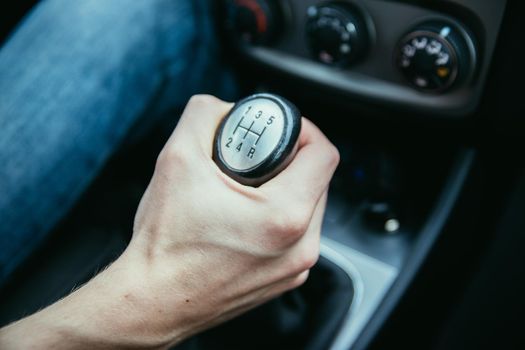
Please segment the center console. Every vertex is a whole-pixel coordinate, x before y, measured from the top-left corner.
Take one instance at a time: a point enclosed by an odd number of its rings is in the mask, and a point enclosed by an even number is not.
[[[425,260],[444,227],[472,168],[477,153],[459,141],[463,136],[461,126],[479,106],[505,7],[506,1],[453,0],[447,1],[421,0],[355,0],[333,1],[303,0],[226,0],[219,3],[218,24],[223,31],[224,43],[232,49],[228,60],[234,61],[249,91],[273,91],[287,97],[298,105],[305,116],[313,120],[337,146],[341,154],[341,163],[332,182],[322,235],[321,255],[342,269],[352,281],[353,294],[351,303],[340,303],[347,311],[330,346],[331,349],[364,348],[384,324]]]

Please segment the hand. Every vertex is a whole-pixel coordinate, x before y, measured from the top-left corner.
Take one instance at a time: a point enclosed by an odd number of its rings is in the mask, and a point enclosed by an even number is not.
[[[338,151],[312,123],[304,119],[299,141],[299,150],[291,164],[279,175],[257,188],[243,186],[222,173],[211,159],[214,134],[222,118],[232,106],[210,96],[196,96],[191,99],[176,128],[158,158],[153,177],[142,199],[136,214],[133,237],[124,254],[102,274],[61,303],[67,305],[81,305],[91,298],[99,302],[91,303],[87,317],[77,325],[84,339],[95,338],[105,345],[126,345],[171,346],[193,334],[229,319],[304,283],[310,269],[318,259],[320,230],[325,207],[327,187],[339,160]]]

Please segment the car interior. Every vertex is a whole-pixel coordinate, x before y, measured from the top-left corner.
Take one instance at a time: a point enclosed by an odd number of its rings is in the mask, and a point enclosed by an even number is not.
[[[291,101],[331,139],[342,157],[331,184],[322,232],[320,259],[305,285],[220,326],[193,337],[176,347],[180,349],[377,349],[407,348],[434,349],[525,348],[523,325],[525,285],[525,186],[524,127],[522,50],[524,27],[518,0],[223,0],[214,2],[215,23],[224,58],[237,71],[243,97],[260,92],[273,92]],[[138,143],[123,147],[45,244],[19,269],[0,294],[0,326],[32,313],[61,298],[103,269],[124,250],[131,236],[134,213],[154,169],[155,159],[177,121],[174,117]],[[35,1],[21,1],[2,24],[1,33],[4,39]]]

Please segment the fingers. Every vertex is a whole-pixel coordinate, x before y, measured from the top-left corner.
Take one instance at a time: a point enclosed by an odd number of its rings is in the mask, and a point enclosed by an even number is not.
[[[294,276],[280,280],[279,281],[262,288],[257,289],[257,291],[245,295],[241,300],[236,300],[241,305],[229,312],[222,315],[218,323],[223,322],[244,313],[249,310],[268,302],[286,292],[299,287],[307,281],[310,271],[306,270]]]
[[[303,211],[305,216],[311,216],[319,199],[328,186],[334,172],[339,162],[339,154],[336,148],[314,124],[303,117],[301,133],[299,137],[299,146],[297,154],[288,167],[275,177],[261,187],[268,195],[269,197],[280,198],[282,205],[288,208],[294,208],[294,210]]]
[[[304,284],[307,280],[310,274],[310,270],[305,270],[298,274],[282,280],[269,288],[267,294],[271,299],[283,293],[299,287]]]
[[[319,256],[321,231],[327,199],[327,190],[321,196],[316,206],[307,230],[301,238],[292,246],[290,248],[282,258],[283,263],[282,266],[287,269],[287,276],[299,274],[311,268],[317,263]]]
[[[325,191],[322,195],[317,204],[311,218],[305,219],[305,227],[302,231],[292,232],[282,228],[268,234],[272,242],[266,245],[269,250],[273,252],[277,252],[275,260],[271,262],[272,265],[271,270],[273,271],[271,281],[276,282],[291,277],[311,268],[318,261],[321,230],[326,206],[327,192]]]
[[[273,191],[281,194],[283,188],[287,188],[287,197],[301,203],[315,203],[328,184],[339,161],[339,154],[337,150],[316,126],[308,120],[303,117],[298,151],[292,163],[276,177],[261,187],[266,189],[271,195]],[[165,149],[189,152],[197,150],[202,152],[209,159],[213,151],[213,144],[216,131],[221,121],[235,104],[225,102],[209,95],[195,95],[189,101],[175,130],[166,144]],[[313,204],[310,209],[313,210]]]
[[[194,95],[189,101],[175,130],[168,141],[165,147],[182,147],[190,151],[198,149],[204,151],[210,157],[213,149],[213,143],[216,131],[221,121],[234,105],[233,103],[228,103],[210,95]]]

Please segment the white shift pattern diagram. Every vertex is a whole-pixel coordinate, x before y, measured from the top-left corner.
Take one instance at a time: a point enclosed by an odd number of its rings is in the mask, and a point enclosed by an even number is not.
[[[221,151],[223,159],[230,168],[237,170],[246,171],[262,163],[275,149],[279,145],[284,129],[284,117],[281,109],[274,101],[267,99],[259,99],[257,100],[248,101],[242,105],[237,107],[234,113],[229,116],[222,131],[221,140]]]

